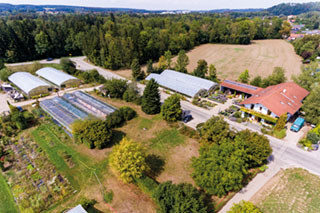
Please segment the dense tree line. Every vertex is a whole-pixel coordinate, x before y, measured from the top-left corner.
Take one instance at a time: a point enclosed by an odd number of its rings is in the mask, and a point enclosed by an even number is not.
[[[320,51],[319,47],[320,43],[320,35],[307,35],[302,38],[298,39],[293,42],[293,45],[297,54],[301,56],[305,59],[309,59],[313,60],[314,59],[318,56],[320,55]]]
[[[84,54],[95,64],[108,68],[116,69],[131,66],[133,59],[137,59],[140,64],[145,63],[150,59],[155,61],[169,49],[174,56],[181,50],[188,50],[198,45],[206,43],[224,43],[247,44],[253,39],[281,38],[282,19],[278,18],[266,19],[256,18],[252,19],[224,17],[220,15],[198,14],[164,16],[156,15],[143,16],[123,14],[114,16],[105,14],[95,15],[89,14],[81,15],[71,14],[54,16],[48,15],[18,15],[6,17],[0,20],[0,57],[7,62],[13,62],[33,60],[48,57],[57,57]]]

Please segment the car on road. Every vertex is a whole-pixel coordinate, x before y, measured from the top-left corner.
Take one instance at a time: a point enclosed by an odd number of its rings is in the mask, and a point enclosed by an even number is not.
[[[47,58],[46,61],[53,61],[53,58]]]
[[[294,122],[290,129],[291,131],[298,132],[303,126],[305,122],[305,120],[303,118],[299,117],[294,121]]]
[[[190,115],[186,115],[183,120],[184,123],[187,123],[193,119],[192,115],[188,114]]]

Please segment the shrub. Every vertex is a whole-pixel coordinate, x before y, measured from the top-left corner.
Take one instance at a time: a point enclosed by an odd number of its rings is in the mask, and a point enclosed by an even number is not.
[[[165,120],[169,122],[174,122],[180,120],[182,115],[182,111],[180,101],[180,97],[177,95],[172,95],[164,101],[164,103],[161,107],[161,114],[164,120]]]
[[[127,106],[119,108],[120,113],[121,111],[122,116],[125,121],[128,121],[136,117],[137,114],[136,111],[129,107],[125,107]]]
[[[157,188],[158,184],[156,181],[149,177],[145,175],[140,178],[135,180],[136,183],[139,188],[145,193],[151,197],[152,197],[154,190]]]
[[[111,190],[107,192],[104,192],[103,197],[104,201],[107,203],[111,203],[113,199],[114,194],[112,190]]]
[[[112,79],[110,80],[106,80],[105,85],[104,83],[104,88],[106,91],[106,95],[111,97],[112,98],[117,98],[122,99],[123,97],[123,95],[127,89],[128,85],[126,80],[116,79]]]
[[[276,129],[273,133],[273,135],[277,138],[282,139],[286,137],[286,129],[282,129],[281,131],[276,131]]]
[[[313,144],[317,144],[320,139],[319,135],[315,134],[317,133],[312,132],[308,132],[307,136],[307,140],[308,140]]]

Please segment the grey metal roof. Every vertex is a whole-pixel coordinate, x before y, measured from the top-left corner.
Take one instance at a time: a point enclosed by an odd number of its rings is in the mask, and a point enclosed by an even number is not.
[[[36,73],[36,74],[49,81],[59,86],[63,85],[66,82],[70,80],[76,80],[77,78],[61,71],[50,67],[46,67],[39,69]]]
[[[171,70],[166,70],[159,74],[161,75],[152,73],[145,79],[148,80],[154,79],[159,85],[188,96],[193,97],[200,91],[203,90],[208,90],[213,87],[218,85],[217,83],[201,78],[197,77],[187,74]]]
[[[34,76],[29,73],[25,72],[16,72],[9,76],[9,81],[16,85],[18,87],[24,92],[28,95],[30,91],[37,88],[38,87],[44,86],[49,88],[51,87],[49,84],[42,80]]]

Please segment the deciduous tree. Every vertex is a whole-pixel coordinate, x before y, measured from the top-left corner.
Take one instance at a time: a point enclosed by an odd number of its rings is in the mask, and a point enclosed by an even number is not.
[[[177,184],[179,185],[174,184],[170,181],[171,182],[165,182],[160,184],[155,190],[153,194],[153,198],[160,208],[158,212],[165,213],[190,212],[199,213],[206,213],[207,211],[204,200],[204,195],[194,187],[190,184],[185,183]]]
[[[119,145],[114,146],[109,158],[111,168],[118,174],[121,180],[125,183],[129,183],[141,177],[148,169],[146,161],[146,153],[144,149],[138,144],[126,138],[123,138]]]
[[[189,63],[189,59],[184,50],[180,50],[180,52],[179,52],[177,60],[175,64],[175,70],[183,73],[187,73],[187,66]]]
[[[238,79],[238,81],[242,82],[243,83],[248,83],[250,78],[249,73],[248,69],[247,71],[246,69],[245,71],[241,73]]]
[[[193,74],[198,77],[202,78],[206,78],[205,77],[208,71],[208,66],[206,61],[201,59],[202,60],[200,60],[196,63],[198,64],[196,69],[195,69]]]
[[[312,90],[310,94],[305,100],[303,103],[302,109],[305,113],[305,117],[306,121],[316,125],[320,123],[320,86],[317,86]]]

